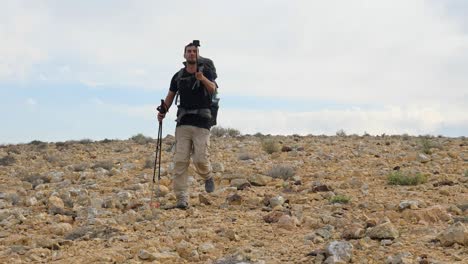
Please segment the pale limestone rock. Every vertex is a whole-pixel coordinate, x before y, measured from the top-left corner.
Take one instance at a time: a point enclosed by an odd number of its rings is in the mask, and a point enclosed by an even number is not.
[[[352,260],[353,252],[353,245],[350,243],[346,241],[334,241],[330,243],[325,247],[326,253],[328,257],[325,262],[326,263],[348,263]]]
[[[370,238],[375,239],[394,239],[398,237],[399,236],[399,232],[391,222],[387,222],[380,224],[372,228],[368,229],[367,234]]]
[[[265,186],[272,181],[272,179],[271,177],[257,174],[255,174],[248,177],[248,181],[254,186]]]
[[[437,238],[441,243],[444,246],[451,246],[456,243],[462,245],[468,246],[468,229],[463,223],[459,222],[457,222],[442,232],[437,236]]]

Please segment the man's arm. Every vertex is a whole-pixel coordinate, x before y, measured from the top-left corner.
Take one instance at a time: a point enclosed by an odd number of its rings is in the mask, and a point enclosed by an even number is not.
[[[216,91],[216,84],[208,79],[207,76],[206,78],[202,72],[196,72],[195,75],[197,80],[200,80],[206,88],[209,93],[212,94]]]
[[[166,97],[164,102],[167,108],[166,111],[168,111],[172,104],[175,97],[176,93],[172,91],[169,91]]]
[[[166,108],[166,109],[165,113],[162,113],[158,112],[157,118],[158,116],[158,121],[161,122],[164,118],[166,114],[171,106],[175,97],[176,93],[172,91],[169,91],[167,95],[165,100],[164,101],[164,105]]]

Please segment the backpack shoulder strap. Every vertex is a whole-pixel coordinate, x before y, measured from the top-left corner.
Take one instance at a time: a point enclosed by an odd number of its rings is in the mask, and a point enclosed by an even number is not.
[[[178,106],[178,102],[180,91],[179,93],[180,82],[182,78],[184,72],[184,68],[181,68],[177,74],[175,79],[177,87],[177,91],[175,101],[175,105]]]

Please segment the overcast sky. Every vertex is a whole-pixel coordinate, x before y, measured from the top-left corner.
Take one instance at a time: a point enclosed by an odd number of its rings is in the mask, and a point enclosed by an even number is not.
[[[234,127],[243,133],[300,134],[334,134],[341,129],[350,134],[392,134],[468,136],[468,0],[431,1],[416,0],[320,1],[269,0],[261,1],[122,1],[118,0],[44,1],[39,0],[21,1],[0,0],[0,143],[16,143],[34,140],[59,141],[74,139],[128,138],[138,133],[156,137],[157,131],[155,108],[166,95],[171,77],[182,67],[184,45],[194,39],[201,40],[200,54],[214,60],[218,71],[221,101],[219,124],[224,127]],[[174,132],[175,107],[164,122],[164,134]]]

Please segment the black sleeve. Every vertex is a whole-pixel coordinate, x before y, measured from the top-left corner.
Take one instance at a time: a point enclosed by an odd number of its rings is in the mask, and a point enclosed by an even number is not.
[[[179,74],[177,73],[172,77],[169,90],[175,93],[176,93],[178,89],[176,80],[175,80],[177,75]]]
[[[211,81],[214,82],[214,76],[213,72],[210,68],[206,67],[203,68],[203,73],[206,78]]]

